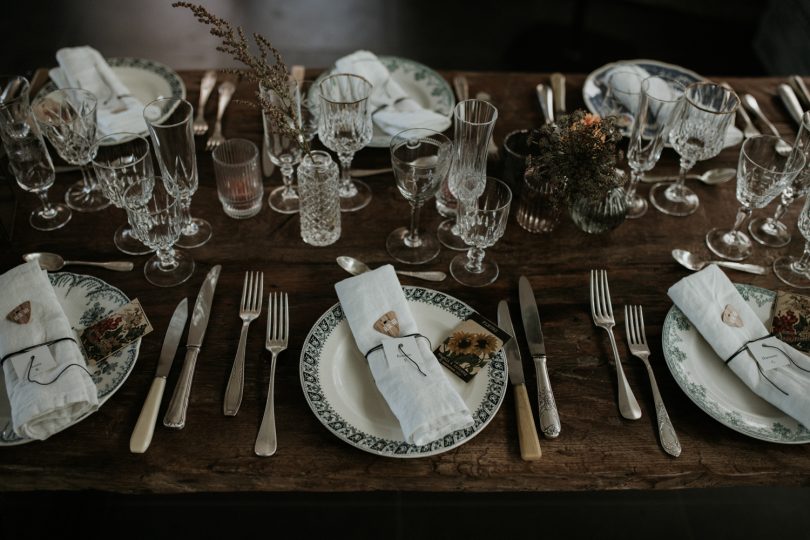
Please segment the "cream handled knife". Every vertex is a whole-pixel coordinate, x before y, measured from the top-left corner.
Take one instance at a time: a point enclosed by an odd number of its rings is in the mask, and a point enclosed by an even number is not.
[[[548,375],[546,361],[546,352],[540,319],[534,294],[529,281],[524,275],[519,278],[519,299],[523,324],[530,351],[535,365],[538,389],[539,421],[541,429],[546,437],[553,438],[559,436],[561,429],[559,415]]]
[[[509,312],[508,303],[503,299],[498,306],[498,326],[513,337],[503,346],[507,359],[508,371],[510,382],[514,388],[520,450],[522,459],[528,461],[540,459],[542,454],[530,403],[525,385],[522,362]]]
[[[185,426],[186,413],[197,356],[201,347],[208,322],[214,293],[221,269],[221,265],[216,265],[208,273],[202,285],[196,300],[189,328],[186,355],[179,379],[163,421],[165,426],[176,429],[181,429]]]
[[[554,114],[556,118],[558,118],[566,113],[566,82],[565,77],[562,73],[556,72],[551,74],[550,79],[552,89],[554,104]]]
[[[188,301],[185,297],[177,306],[170,321],[163,343],[154,379],[130,439],[130,451],[134,453],[142,453],[146,451],[151,442],[157,417],[168,376],[188,317]]]

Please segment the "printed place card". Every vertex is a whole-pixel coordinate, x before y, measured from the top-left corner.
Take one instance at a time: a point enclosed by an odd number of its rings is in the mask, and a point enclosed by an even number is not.
[[[491,321],[477,313],[473,313],[456,327],[434,352],[439,362],[466,382],[470,381],[491,359],[511,337]]]

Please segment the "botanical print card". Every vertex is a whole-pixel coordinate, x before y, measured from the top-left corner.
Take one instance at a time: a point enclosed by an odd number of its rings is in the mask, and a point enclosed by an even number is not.
[[[89,364],[92,366],[102,361],[119,350],[126,345],[136,340],[152,331],[152,327],[148,320],[138,299],[134,299],[103,319],[80,331],[80,340]]]
[[[511,337],[492,322],[477,313],[473,313],[470,317],[460,323],[434,352],[439,362],[467,383],[480,371]]]

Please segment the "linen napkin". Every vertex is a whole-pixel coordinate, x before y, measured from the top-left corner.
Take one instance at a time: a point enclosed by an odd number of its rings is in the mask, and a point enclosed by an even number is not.
[[[681,280],[670,288],[667,293],[723,361],[729,359],[748,342],[766,336],[769,332],[724,273],[714,264]],[[806,426],[810,426],[810,358],[786,344],[780,343],[791,359],[786,365],[769,369],[765,366],[760,365],[748,349],[744,349],[726,364],[755,394],[756,394]],[[782,359],[787,358],[779,353]]]
[[[80,88],[90,91],[98,98],[97,117],[99,137],[125,132],[132,133],[145,133],[147,128],[143,115],[144,104],[131,95],[130,90],[124,85],[99,52],[93,48],[88,46],[61,48],[57,51],[56,58],[60,67],[50,70],[50,77],[59,88]]]
[[[47,360],[47,355],[37,354],[42,360],[37,369],[31,365],[31,353],[10,356],[3,363],[6,389],[11,407],[12,424],[16,434],[23,437],[43,440],[69,425],[78,418],[98,408],[97,388],[87,372],[84,358],[76,342],[63,339],[47,347],[54,361]],[[70,324],[59,303],[45,271],[41,270],[35,260],[11,269],[0,277],[0,357],[40,344],[66,337],[74,337]],[[30,302],[30,320],[24,324],[13,322],[7,314],[26,302]]]
[[[451,126],[451,121],[448,117],[424,108],[418,103],[392,78],[390,73],[374,54],[368,51],[359,50],[336,61],[336,72],[353,74],[365,77],[373,86],[369,103],[371,108],[373,121],[381,130],[390,135],[394,135],[406,129],[415,128],[424,128],[442,132]]]
[[[388,358],[381,348],[367,355],[369,367],[380,392],[399,421],[406,441],[421,446],[453,432],[473,425],[474,421],[464,402],[448,381],[427,340],[417,337],[418,354],[412,356],[412,362],[404,359]],[[374,324],[382,315],[394,311],[402,336],[419,332],[392,265],[385,265],[372,271],[338,282],[335,286],[341,305],[359,350],[363,354],[390,338],[374,328]]]

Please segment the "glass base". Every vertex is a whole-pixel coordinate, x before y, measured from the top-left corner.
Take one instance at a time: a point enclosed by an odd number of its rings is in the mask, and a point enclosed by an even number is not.
[[[192,257],[184,251],[178,249],[174,249],[175,259],[175,266],[170,269],[163,269],[160,265],[160,260],[157,255],[154,256],[147,261],[144,267],[144,274],[148,282],[159,287],[171,287],[182,283],[189,279],[193,273],[195,267],[195,263]]]
[[[461,237],[453,233],[452,229],[456,222],[455,218],[442,221],[437,229],[437,237],[440,243],[451,250],[463,251],[469,249],[469,246],[465,243]]]
[[[697,195],[689,188],[685,186],[679,186],[670,182],[661,182],[656,184],[651,188],[649,198],[652,205],[664,214],[676,216],[685,216],[690,215],[696,211],[699,205],[699,201]]]
[[[190,234],[182,233],[175,245],[182,248],[194,248],[204,245],[212,237],[212,228],[209,222],[203,219],[197,218],[192,218],[194,232]]]
[[[367,206],[371,202],[372,194],[370,187],[365,183],[358,180],[352,179],[351,183],[352,189],[345,191],[341,189],[340,194],[340,208],[341,212],[352,212],[357,211]]]
[[[409,234],[409,229],[406,227],[401,227],[391,232],[388,236],[386,242],[386,248],[388,252],[395,260],[409,264],[420,264],[428,262],[437,257],[440,251],[440,246],[437,239],[431,234],[423,234],[420,238],[420,245],[412,247],[406,244],[406,240]]]
[[[775,260],[773,264],[773,269],[776,276],[783,282],[792,287],[804,289],[810,288],[810,275],[795,271],[793,266],[800,258],[792,256],[784,256]]]
[[[740,261],[745,259],[751,255],[752,251],[752,243],[748,236],[739,231],[723,230],[715,228],[708,232],[706,236],[706,243],[710,250],[717,255],[723,258],[735,261]]]
[[[791,239],[791,235],[787,227],[781,222],[775,221],[771,218],[758,218],[753,220],[749,223],[748,230],[754,240],[763,245],[776,248],[783,247],[790,243]]]
[[[293,214],[299,212],[300,200],[297,194],[293,196],[284,197],[284,193],[288,190],[284,185],[271,191],[268,200],[269,207],[277,212],[285,214]]]
[[[43,231],[49,231],[58,229],[64,226],[72,218],[72,212],[65,204],[51,204],[52,213],[45,213],[43,209],[37,209],[30,214],[29,221],[32,228]]]
[[[144,255],[152,252],[152,250],[146,246],[135,237],[132,228],[127,224],[122,224],[116,231],[114,235],[114,243],[118,250],[129,255]]]
[[[459,254],[450,262],[450,273],[456,281],[463,285],[471,287],[481,287],[490,284],[496,280],[499,274],[499,267],[492,258],[483,258],[481,265],[481,271],[476,273],[470,271],[467,267],[468,258],[467,254]]]
[[[84,181],[80,180],[71,186],[65,193],[65,201],[68,207],[79,212],[95,212],[106,208],[110,205],[110,201],[104,196],[101,190],[97,187],[93,189],[88,188]]]
[[[636,219],[645,215],[648,209],[648,204],[646,200],[636,192],[627,202],[627,211],[625,217],[627,219]]]

